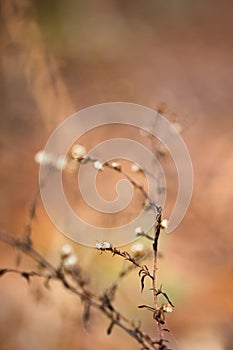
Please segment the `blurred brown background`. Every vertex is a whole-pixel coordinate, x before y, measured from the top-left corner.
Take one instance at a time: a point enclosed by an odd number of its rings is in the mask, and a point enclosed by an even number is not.
[[[113,101],[125,101],[144,105],[156,109],[163,100],[168,106],[166,113],[168,118],[178,120],[184,127],[183,135],[193,161],[195,181],[192,201],[189,211],[176,233],[163,238],[161,247],[164,257],[160,262],[159,276],[177,307],[167,320],[173,333],[170,338],[173,348],[180,350],[214,349],[233,350],[232,324],[233,320],[232,212],[232,137],[233,39],[232,22],[233,4],[230,0],[216,1],[98,0],[91,1],[59,0],[44,1],[40,0],[1,0],[1,9],[0,150],[1,164],[0,181],[0,227],[9,233],[18,234],[22,233],[29,201],[37,186],[38,178],[38,168],[34,161],[34,154],[43,147],[49,135],[59,123],[78,110],[99,103]],[[135,349],[137,345],[117,329],[110,337],[105,336],[106,320],[99,314],[93,314],[90,333],[83,329],[80,313],[80,303],[54,283],[49,293],[35,280],[29,288],[24,281],[13,274],[0,279],[0,350],[11,350],[42,349],[46,350],[61,349]],[[94,288],[101,291],[116,275],[121,262],[108,256],[101,256],[93,250],[75,245],[80,261],[92,277]],[[52,225],[39,203],[37,219],[34,224],[33,238],[38,249],[54,262],[59,260],[59,247],[67,241]],[[116,304],[131,317],[142,318],[146,329],[152,333],[153,323],[150,316],[135,307],[150,298],[149,285],[146,292],[141,296],[138,278],[133,275],[121,285]],[[1,267],[15,265],[15,252],[1,243]],[[166,168],[170,183],[176,174],[167,161]],[[31,262],[25,260],[25,265],[30,266]]]

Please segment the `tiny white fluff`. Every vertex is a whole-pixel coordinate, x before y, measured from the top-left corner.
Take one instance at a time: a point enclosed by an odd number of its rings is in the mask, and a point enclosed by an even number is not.
[[[105,249],[107,249],[111,248],[111,243],[110,243],[106,241],[102,243],[102,247]]]
[[[144,250],[144,245],[141,243],[137,243],[133,245],[132,244],[131,251],[134,255],[138,256],[142,254]]]
[[[144,232],[142,228],[143,227],[137,227],[135,230],[135,234],[142,234]]]
[[[60,254],[61,258],[65,258],[69,256],[73,253],[73,249],[71,245],[67,244],[66,244],[61,247]]]
[[[120,163],[118,162],[112,162],[111,165],[111,167],[115,169],[120,171],[122,167]]]
[[[103,170],[103,164],[99,161],[95,161],[94,164],[95,169],[99,170]]]
[[[53,160],[53,157],[45,152],[44,150],[41,150],[37,152],[34,157],[35,162],[39,164],[46,165],[52,164]]]
[[[77,255],[71,254],[73,255],[71,255],[66,258],[65,259],[63,263],[63,266],[66,272],[72,272],[76,266],[78,261]]]
[[[110,249],[112,246],[110,242],[105,241],[103,242],[97,242],[96,244],[96,248],[100,250]]]
[[[97,242],[96,245],[97,250],[98,249],[102,249],[103,247],[103,246],[101,242]]]
[[[173,311],[173,307],[172,309],[171,305],[166,304],[164,305],[163,306],[163,311],[168,312],[166,313],[171,313]]]
[[[163,219],[161,222],[161,228],[163,229],[167,229],[168,227],[168,220],[167,219]]]
[[[136,173],[141,171],[142,170],[138,164],[134,163],[133,165],[132,163],[131,170],[132,172]]]
[[[86,152],[87,152],[85,147],[84,146],[79,144],[75,144],[72,148],[71,153],[73,159],[75,159],[79,160],[83,158],[86,154]]]

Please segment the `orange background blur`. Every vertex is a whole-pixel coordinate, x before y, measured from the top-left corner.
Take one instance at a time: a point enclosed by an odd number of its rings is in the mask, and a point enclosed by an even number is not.
[[[179,350],[231,350],[233,342],[232,329],[233,318],[232,199],[232,143],[233,40],[232,23],[233,3],[227,0],[219,1],[104,0],[84,1],[1,0],[1,4],[0,155],[0,228],[12,234],[22,234],[29,202],[38,185],[38,167],[34,161],[34,154],[43,147],[49,135],[59,123],[80,109],[103,102],[116,101],[132,102],[157,109],[160,103],[165,101],[167,105],[165,116],[180,123],[184,129],[182,134],[190,153],[193,164],[195,179],[193,197],[188,213],[174,234],[162,238],[161,249],[164,256],[160,261],[159,279],[175,304],[174,312],[167,319],[172,332],[170,339],[173,348]],[[51,284],[51,291],[47,291],[38,281],[34,280],[29,287],[26,282],[16,275],[8,275],[0,278],[0,350],[37,350],[70,349],[87,350],[95,348],[108,349],[134,349],[138,346],[119,330],[115,329],[110,337],[106,335],[107,321],[97,313],[93,313],[89,332],[85,331],[82,324],[80,302],[55,283]],[[116,276],[121,264],[120,259],[73,244],[81,263],[91,277],[94,289],[101,292]],[[153,332],[154,324],[150,314],[137,309],[137,305],[151,301],[148,283],[145,293],[140,294],[140,281],[134,273],[121,284],[115,304],[131,318],[140,318],[148,332]],[[33,239],[37,248],[54,263],[59,262],[59,250],[63,243],[68,241],[53,227],[39,202],[37,217],[33,225]],[[15,266],[15,251],[1,243],[0,267]],[[176,172],[168,160],[164,159],[164,164],[171,190],[171,204],[174,199],[173,182]],[[83,141],[87,147],[100,135],[92,136],[91,141],[87,138]],[[22,263],[31,268],[33,263],[27,259]]]

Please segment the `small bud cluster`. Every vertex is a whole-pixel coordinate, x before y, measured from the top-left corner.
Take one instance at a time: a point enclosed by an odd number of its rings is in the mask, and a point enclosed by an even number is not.
[[[96,248],[100,250],[104,250],[111,249],[112,247],[111,243],[110,243],[106,241],[102,242],[97,242],[96,244]]]

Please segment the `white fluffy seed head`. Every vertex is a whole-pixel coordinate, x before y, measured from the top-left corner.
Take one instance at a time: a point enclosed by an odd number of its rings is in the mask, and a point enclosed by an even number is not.
[[[168,220],[167,219],[163,219],[161,222],[161,228],[163,229],[167,229],[168,227]]]
[[[169,313],[171,313],[173,310],[172,306],[168,304],[164,304],[163,307],[163,311]]]
[[[97,242],[96,244],[96,248],[100,250],[110,249],[112,246],[110,242],[105,241],[103,242]]]
[[[44,151],[45,150],[41,150],[37,152],[34,157],[35,162],[42,165],[51,165],[53,162],[53,157],[49,154]]]
[[[68,245],[70,244],[66,244],[62,246],[60,250],[60,254],[61,258],[65,258],[69,256],[73,253],[73,249],[72,246]]]
[[[103,249],[107,249],[111,248],[111,243],[106,241],[102,243],[102,245]]]
[[[65,271],[68,272],[72,272],[75,268],[77,265],[78,259],[77,255],[71,254],[73,255],[71,255],[64,259],[63,266]]]
[[[102,163],[99,161],[95,161],[94,164],[94,168],[100,171],[103,171],[104,168]]]
[[[44,152],[45,151],[39,151],[35,154],[34,158],[35,162],[39,164],[41,164],[43,160]]]
[[[144,251],[144,245],[141,243],[135,243],[135,244],[131,246],[131,251],[133,255],[138,257],[139,256],[143,255]]]
[[[119,171],[123,168],[122,167],[120,163],[118,162],[112,162],[111,165],[111,167]]]
[[[137,227],[135,230],[135,234],[137,235],[138,234],[142,234],[144,232],[142,228],[143,227]]]
[[[85,147],[79,144],[75,144],[72,148],[71,153],[72,158],[77,160],[81,160],[85,156],[87,152]]]
[[[140,166],[138,164],[134,163],[133,165],[132,163],[131,170],[132,172],[137,173],[141,171],[142,170]]]
[[[96,248],[99,249],[103,249],[103,246],[101,242],[97,242],[96,244]]]

